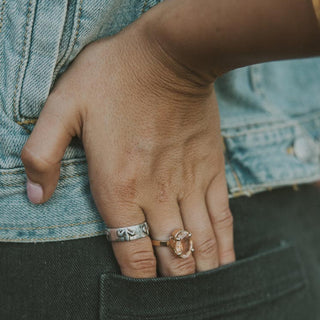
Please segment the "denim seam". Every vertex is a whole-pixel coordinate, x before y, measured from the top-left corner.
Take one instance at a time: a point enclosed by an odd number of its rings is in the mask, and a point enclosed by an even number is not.
[[[71,29],[71,35],[69,39],[68,38],[68,43],[64,51],[64,53],[62,57],[58,60],[56,61],[56,65],[54,69],[53,76],[53,78],[54,80],[58,72],[57,70],[59,69],[60,71],[61,64],[62,66],[69,56],[70,47],[71,47],[73,40],[74,42],[75,34],[74,36],[73,31],[75,28],[75,17],[77,17],[79,8],[77,9],[75,9],[73,13],[73,23]],[[59,45],[59,49],[60,51],[61,43],[61,42],[63,38],[63,34],[62,34]],[[67,11],[67,13],[65,19],[65,23],[67,23],[68,15],[67,17],[68,12],[68,8]],[[63,33],[64,29],[62,32]]]
[[[320,179],[320,175],[312,175],[312,176],[301,179],[295,180],[286,180],[272,181],[272,183],[258,184],[254,184],[243,186],[242,190],[237,190],[237,188],[231,188],[229,196],[229,198],[244,196],[250,196],[254,193],[262,191],[264,191],[260,189],[262,189],[266,190],[274,188],[278,188],[289,185],[293,186],[304,183],[310,183],[314,181],[314,182]]]
[[[180,319],[184,315],[188,315],[198,313],[200,309],[203,313],[211,313],[213,308],[217,306],[228,307],[240,302],[245,299],[263,293],[265,289],[270,287],[269,285],[258,290],[249,290],[244,292],[240,295],[234,296],[230,299],[219,301],[215,304],[210,306],[196,308],[183,313],[180,312],[178,316],[175,316],[175,314],[160,314],[149,316],[144,314],[144,319],[163,319],[167,318],[171,320],[176,319]],[[272,297],[267,297],[260,299],[251,302],[250,305],[256,305],[273,299],[289,293],[300,288],[305,286],[305,282],[303,276],[300,282],[294,285],[292,285],[288,288],[277,291],[277,293],[272,295]],[[278,278],[277,282],[272,286],[278,288],[284,285],[282,284],[290,279],[300,278],[301,272],[297,273]],[[119,315],[116,313],[108,312],[111,316],[115,316],[120,319],[123,317],[129,318],[130,317],[141,317],[141,314],[123,314]],[[241,306],[236,308],[233,310],[227,311],[228,313],[237,311],[242,309]],[[247,308],[248,306],[243,307]]]
[[[244,306],[240,306],[232,310],[221,311],[215,312],[214,316],[219,316],[231,314],[238,311],[245,310],[254,306],[262,304],[288,294],[304,287],[302,283],[300,283],[295,285],[291,288],[286,290],[282,290],[280,291],[270,299],[271,298],[264,298],[253,301],[248,303]],[[168,315],[158,315],[154,317],[152,316],[144,316],[143,319],[150,320],[179,320],[183,317],[189,315],[199,315],[200,310],[202,316],[206,316],[212,314],[212,307],[204,308],[199,308],[196,310],[192,310],[187,313],[179,313],[179,315],[170,314]],[[111,314],[111,316],[115,316],[115,319],[123,320],[123,317],[128,320],[141,320],[141,315],[135,315],[133,319],[131,315],[127,315],[120,317],[116,314]],[[222,305],[222,307],[232,307],[232,303]],[[305,293],[305,290],[302,291]]]
[[[105,231],[97,231],[97,232],[86,234],[81,234],[77,235],[60,237],[44,238],[20,238],[16,239],[0,238],[0,241],[11,242],[18,242],[25,241],[32,242],[46,240],[56,240],[71,239],[85,237],[93,236],[98,235],[104,235],[105,233]]]
[[[49,229],[56,228],[73,226],[84,225],[92,224],[98,222],[103,222],[100,220],[101,219],[97,220],[83,222],[68,224],[59,225],[40,227],[34,227],[30,228],[24,227],[19,228],[9,227],[0,227],[0,230],[32,230]]]
[[[19,82],[23,77],[23,72],[22,68],[23,64],[24,63],[27,56],[27,44],[29,31],[30,27],[32,31],[32,25],[30,24],[31,16],[31,7],[33,3],[32,0],[29,0],[27,12],[27,20],[26,20],[24,36],[22,51],[22,55],[18,69],[18,74],[13,95],[13,112],[14,120],[17,124],[21,117],[18,109],[17,102],[18,98],[17,95],[19,86]],[[25,129],[24,126],[23,129]],[[31,32],[30,35],[31,37]]]
[[[75,165],[82,164],[86,163],[86,160],[82,160],[80,161],[71,162],[65,163],[61,163],[61,166],[64,167],[72,165]],[[11,174],[13,175],[18,174],[25,173],[25,171],[26,170],[22,169],[14,172],[1,172],[0,170],[0,174],[3,175]]]
[[[73,32],[70,38],[70,41],[64,55],[61,59],[60,61],[55,68],[53,77],[55,78],[63,66],[70,56],[74,48],[76,42],[78,38],[80,25],[81,18],[82,12],[82,8],[83,0],[79,0],[79,6],[75,13],[76,20],[76,22],[74,17],[74,23],[72,27]]]
[[[312,178],[315,178],[317,181],[317,177],[319,177],[320,175],[317,176],[313,175],[312,176],[297,180],[281,180],[273,181],[271,182],[277,184],[281,183],[288,184],[286,183],[295,184],[299,184],[300,181],[306,181]],[[258,187],[266,187],[271,185],[267,183],[264,184],[260,184],[258,185],[256,184],[246,185],[245,188]]]
[[[16,121],[17,124],[22,125],[31,124],[35,124],[37,122],[38,118],[32,118],[28,119],[20,121]]]
[[[223,137],[228,138],[237,137],[243,135],[248,135],[253,133],[257,133],[278,129],[290,127],[296,127],[300,124],[302,123],[316,121],[320,119],[320,112],[310,112],[305,116],[298,119],[287,119],[288,121],[284,123],[281,120],[280,124],[276,125],[269,126],[265,126],[262,128],[254,129],[250,129],[244,130],[236,134],[227,134],[222,132],[227,131],[231,129],[233,128],[221,128],[223,129],[221,129]],[[255,124],[251,123],[246,125],[244,126],[251,126]],[[236,129],[239,129],[239,127],[232,127]],[[261,126],[260,122],[258,126]]]
[[[0,16],[0,32],[1,34],[3,23],[3,19],[4,13],[6,2],[6,0],[3,0],[1,5]]]
[[[242,185],[238,176],[236,172],[232,166],[228,157],[226,153],[227,152],[224,152],[225,154],[225,160],[229,166],[230,168],[230,170],[233,176],[238,188],[240,189],[238,190],[242,190]],[[228,150],[226,144],[225,139],[222,139],[224,148],[225,150],[226,151]]]
[[[81,173],[83,174],[78,174],[63,176],[59,178],[59,181],[65,180],[66,179],[76,177],[80,177],[85,175],[88,173]],[[5,187],[15,187],[25,185],[25,180],[24,182],[13,184],[7,184],[3,186]]]
[[[230,170],[232,174],[233,175],[236,182],[237,186],[239,189],[240,190],[242,190],[242,185],[238,176],[236,172],[233,168],[231,164],[230,163],[229,161],[228,165],[229,163]]]
[[[261,70],[263,65],[259,64],[255,65],[250,68],[253,76],[252,81],[254,84],[254,88],[256,88],[255,92],[259,95],[262,100],[262,104],[265,110],[269,112],[270,114],[274,115],[281,116],[285,119],[287,119],[287,117],[282,113],[284,112],[280,112],[281,109],[276,107],[275,105],[268,100],[267,94],[265,90],[265,86],[263,85],[262,78],[263,71]]]
[[[0,174],[3,175],[11,175],[22,174],[26,172],[23,170],[18,170],[20,171],[10,172],[11,171],[7,172],[1,172],[0,170]]]
[[[145,0],[143,5],[141,14],[143,14],[145,11],[147,3],[148,0]]]
[[[70,55],[73,49],[78,37],[81,17],[82,7],[83,0],[80,0],[78,10],[76,14],[77,17],[76,24],[75,32],[71,39],[73,38],[71,45],[69,43],[69,49],[68,47],[64,56],[56,67],[56,70],[61,69],[61,68]],[[38,118],[30,118],[22,117],[19,113],[19,119],[20,117],[21,121],[14,121],[18,124],[23,127],[23,129],[29,133],[31,132],[30,130],[24,127],[24,125],[33,124],[37,123]],[[57,73],[57,71],[55,71],[55,76]]]
[[[77,14],[77,23],[76,27],[75,36],[74,40],[70,49],[70,53],[71,53],[78,39],[80,25],[82,12],[82,6],[83,0],[80,0],[79,7]]]

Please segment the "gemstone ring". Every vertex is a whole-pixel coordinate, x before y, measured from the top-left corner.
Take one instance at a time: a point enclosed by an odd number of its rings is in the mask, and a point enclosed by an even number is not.
[[[194,253],[193,242],[191,238],[192,234],[186,230],[177,229],[172,232],[172,233],[169,239],[170,240],[165,241],[159,240],[152,240],[153,247],[154,246],[165,246],[170,248],[176,256],[177,256],[184,259],[190,256],[193,251]]]

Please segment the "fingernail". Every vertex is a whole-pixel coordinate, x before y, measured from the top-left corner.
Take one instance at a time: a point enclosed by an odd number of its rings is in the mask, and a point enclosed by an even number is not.
[[[27,194],[30,201],[35,204],[39,204],[41,201],[43,197],[43,190],[40,184],[32,182],[28,177],[27,180]]]

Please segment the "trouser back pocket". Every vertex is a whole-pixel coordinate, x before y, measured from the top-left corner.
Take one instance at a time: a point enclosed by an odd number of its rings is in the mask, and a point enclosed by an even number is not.
[[[305,294],[306,282],[296,250],[293,246],[287,243],[283,243],[275,248],[245,259],[239,260],[231,264],[209,271],[186,276],[142,279],[135,279],[112,273],[101,274],[100,301],[100,320],[139,320],[143,319],[154,320],[174,320],[227,319],[302,319],[302,313],[305,306],[304,298]]]

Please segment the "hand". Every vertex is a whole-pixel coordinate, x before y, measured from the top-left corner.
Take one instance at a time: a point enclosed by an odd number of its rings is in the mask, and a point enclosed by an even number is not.
[[[123,274],[132,277],[156,277],[156,265],[163,276],[184,275],[211,269],[235,261],[233,242],[233,219],[229,209],[217,104],[212,83],[207,83],[191,71],[178,64],[144,34],[140,19],[114,37],[98,40],[86,46],[56,83],[22,152],[21,156],[29,181],[27,186],[29,199],[35,203],[42,203],[48,200],[54,192],[59,178],[60,162],[72,137],[77,136],[82,140],[87,158],[91,191],[100,214],[109,227],[120,227],[138,224],[147,219],[153,239],[167,240],[174,229],[185,229],[192,232],[195,251],[188,259],[181,259],[173,255],[168,247],[153,247],[149,237],[127,242],[113,242],[113,249]],[[31,186],[37,184],[37,189]]]

